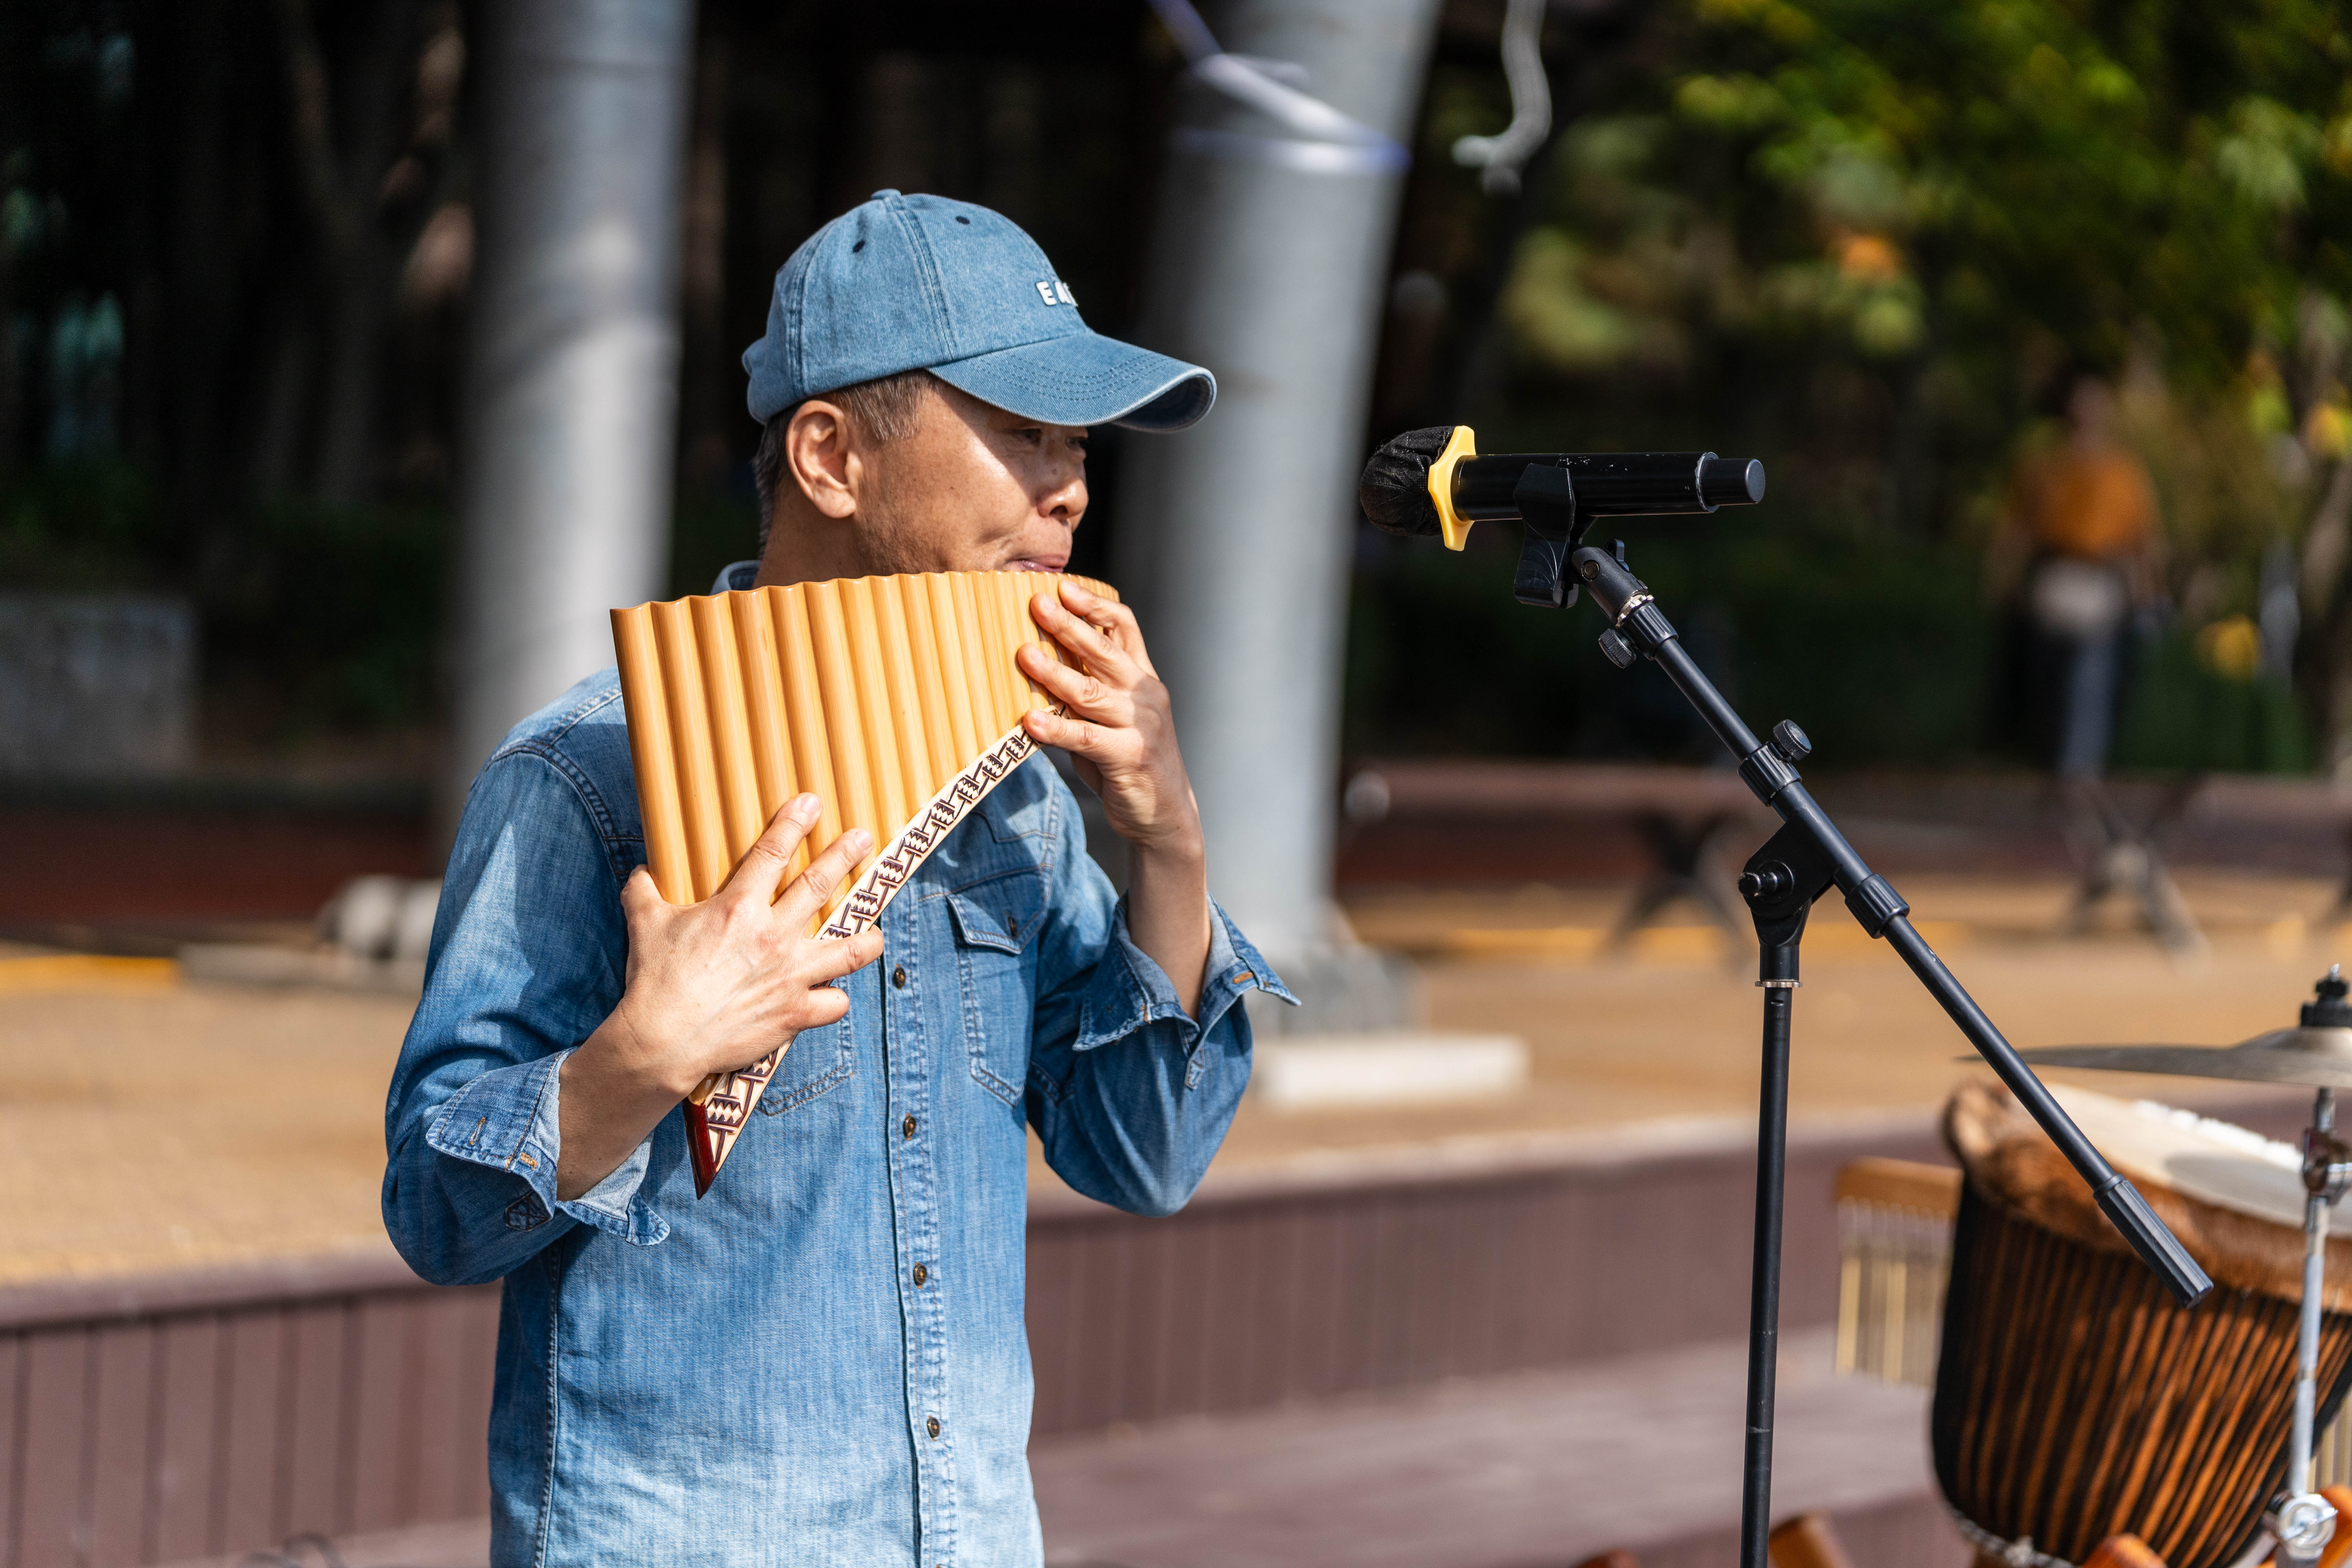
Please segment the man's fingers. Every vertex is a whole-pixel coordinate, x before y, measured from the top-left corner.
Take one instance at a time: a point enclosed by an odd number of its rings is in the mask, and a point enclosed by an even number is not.
[[[1060,663],[1034,649],[1033,645],[1023,662],[1024,671],[1037,684],[1062,701],[1092,716],[1111,723],[1132,722],[1132,709],[1123,691],[1097,677]]]
[[[1024,725],[1033,739],[1095,762],[1118,762],[1119,735],[1133,735],[1132,729],[1115,729],[1042,710],[1032,710],[1024,716]]]
[[[838,1021],[849,1012],[850,1003],[845,992],[825,985],[815,985],[811,988],[806,1004],[810,1011],[809,1022],[803,1027],[821,1027]]]
[[[1058,602],[1074,615],[1102,629],[1110,630],[1116,626],[1118,616],[1124,612],[1132,622],[1131,613],[1119,602],[1096,594],[1066,575],[1059,584]]]
[[[1151,668],[1138,621],[1130,605],[1095,594],[1066,577],[1061,585],[1061,600],[1076,616],[1103,633],[1137,664],[1148,670]]]
[[[873,847],[873,836],[863,828],[853,828],[839,837],[786,889],[778,904],[779,912],[790,928],[799,929],[828,905],[858,862]]]
[[[664,902],[648,868],[641,863],[634,870],[625,884],[621,896],[625,916],[634,921]]]
[[[870,928],[856,936],[816,943],[818,956],[814,960],[810,978],[811,986],[822,986],[863,968],[879,959],[884,950],[883,935],[878,929]]]
[[[1087,658],[1127,658],[1127,648],[1118,646],[1118,624],[1100,614],[1089,614],[1071,608],[1052,595],[1037,595],[1037,604],[1045,614],[1033,614],[1033,617],[1066,648]],[[1087,595],[1103,612],[1115,608],[1108,599],[1094,599],[1094,595]]]
[[[1131,607],[1122,602],[1095,594],[1072,578],[1065,577],[1060,585],[1060,601],[1076,616],[1120,640],[1139,629]]]
[[[773,902],[793,857],[819,815],[817,796],[803,793],[785,802],[732,873],[724,889],[747,899],[756,899],[762,904]]]
[[[1048,595],[1033,595],[1033,617],[1063,647],[1114,684],[1131,684],[1137,672],[1135,663],[1117,640],[1102,627],[1075,613]]]

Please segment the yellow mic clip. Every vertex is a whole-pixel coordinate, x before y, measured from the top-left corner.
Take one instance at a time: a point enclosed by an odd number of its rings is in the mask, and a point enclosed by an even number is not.
[[[1427,471],[1427,489],[1438,513],[1444,542],[1449,550],[1459,552],[1465,548],[1472,523],[1457,515],[1453,501],[1455,468],[1464,459],[1477,457],[1473,428],[1465,425],[1456,425],[1444,447]]]

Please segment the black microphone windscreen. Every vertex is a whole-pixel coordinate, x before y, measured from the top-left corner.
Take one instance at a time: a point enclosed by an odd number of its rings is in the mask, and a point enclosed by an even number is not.
[[[1729,459],[1710,458],[1702,462],[1699,478],[1701,500],[1711,506],[1756,504],[1763,499],[1766,485],[1764,465],[1758,459]]]
[[[1366,518],[1382,530],[1405,535],[1436,535],[1441,531],[1438,510],[1428,491],[1428,470],[1450,441],[1455,426],[1446,426],[1409,431],[1393,438],[1376,452],[1368,462],[1360,483],[1359,502]]]

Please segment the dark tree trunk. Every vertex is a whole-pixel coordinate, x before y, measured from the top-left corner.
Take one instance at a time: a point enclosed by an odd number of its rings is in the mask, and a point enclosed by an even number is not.
[[[307,0],[278,0],[277,8],[288,80],[291,144],[317,245],[324,313],[319,433],[312,488],[320,500],[342,505],[362,499],[373,487],[376,394],[398,236],[387,230],[381,194],[401,141],[399,121],[415,59],[421,6],[417,0],[379,0],[346,54],[346,69],[331,73]]]
[[[1885,489],[1888,524],[1896,534],[1921,538],[1931,532],[1935,519],[1931,516],[1933,420],[1927,395],[1926,373],[1931,354],[1922,351],[1894,371],[1895,411],[1889,447]]]
[[[382,342],[390,284],[382,245],[372,239],[330,280],[332,301],[326,326],[323,396],[319,450],[313,489],[320,500],[343,506],[362,500],[373,490],[376,395],[382,360]]]
[[[688,488],[708,491],[724,487],[734,446],[730,432],[747,421],[724,329],[728,108],[731,81],[731,47],[716,7],[705,7],[697,58],[695,93],[684,196],[681,293],[682,298],[681,478]]]
[[[2347,566],[2352,563],[2352,458],[2337,459],[2304,536],[2300,586],[2305,617],[2318,623],[2319,636],[2303,639],[2302,665],[2306,697],[2320,721],[2324,768],[2334,771],[2352,760],[2352,584],[2347,581]]]
[[[311,371],[318,351],[305,302],[298,298],[283,306],[271,323],[257,405],[257,423],[253,441],[248,490],[256,500],[268,500],[295,491],[304,436],[310,428]]]
[[[0,242],[0,477],[5,477],[14,466],[20,444],[20,396],[17,369],[23,356],[17,340],[13,261],[4,242]]]
[[[0,234],[0,478],[7,475],[19,452],[21,393],[18,372],[21,352],[17,338],[14,245],[6,236]],[[0,146],[12,145],[24,134],[18,121],[25,97],[24,76],[31,52],[33,28],[26,6],[19,5],[0,13]],[[0,174],[0,202],[7,198],[12,182]]]
[[[236,128],[231,114],[240,8],[234,0],[154,0],[137,13],[137,58],[150,63],[138,90],[153,95],[157,163],[169,173],[153,231],[161,247],[159,329],[152,384],[161,405],[157,425],[162,489],[166,506],[196,540],[197,585],[207,589],[226,574],[233,550],[221,481],[226,450],[236,439],[224,379],[237,313],[239,180],[234,174]]]

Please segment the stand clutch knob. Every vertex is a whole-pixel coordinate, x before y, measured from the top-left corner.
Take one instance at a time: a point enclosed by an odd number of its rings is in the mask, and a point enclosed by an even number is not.
[[[1782,720],[1773,728],[1771,748],[1785,762],[1793,766],[1809,756],[1812,749],[1809,737],[1793,721]]]
[[[1601,632],[1598,641],[1601,651],[1617,668],[1627,669],[1635,662],[1638,656],[1632,643],[1613,626]]]

